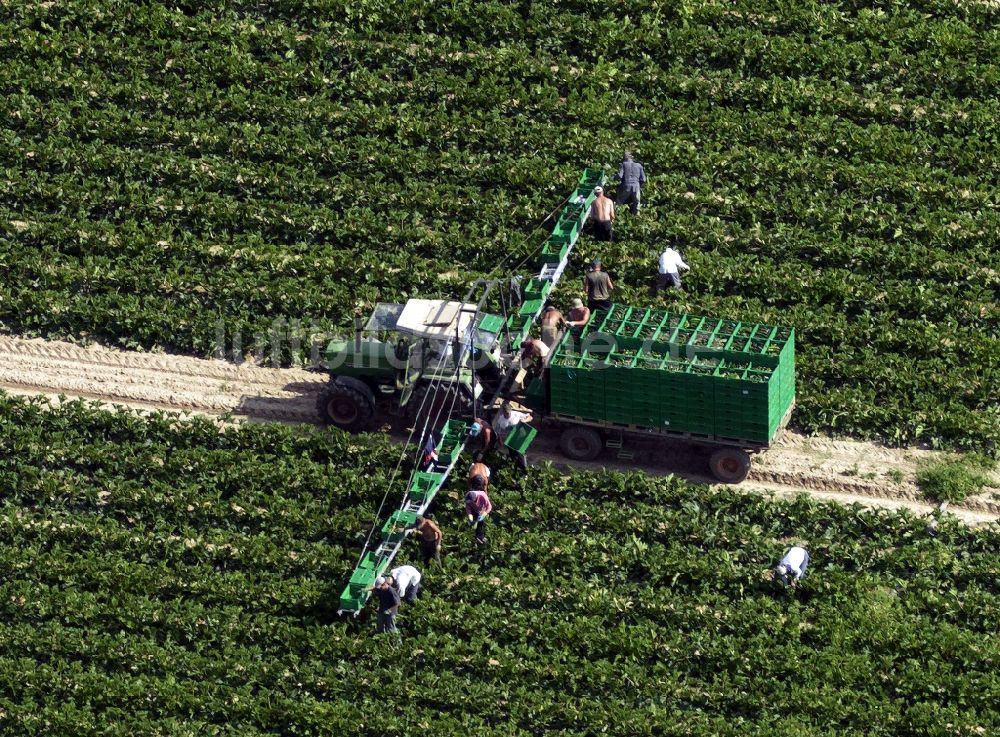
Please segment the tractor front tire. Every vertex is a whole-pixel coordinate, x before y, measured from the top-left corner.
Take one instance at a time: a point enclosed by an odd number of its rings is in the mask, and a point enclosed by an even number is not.
[[[375,397],[371,389],[363,382],[352,377],[335,377],[320,394],[317,400],[317,408],[322,422],[350,432],[359,432],[369,424],[375,415]]]
[[[566,428],[560,436],[560,447],[563,454],[569,459],[579,461],[592,461],[603,451],[603,442],[600,434],[593,428],[586,426],[574,425]]]
[[[720,448],[713,452],[709,460],[709,467],[714,477],[723,483],[732,484],[737,484],[747,479],[751,466],[751,458],[744,450],[737,448]]]

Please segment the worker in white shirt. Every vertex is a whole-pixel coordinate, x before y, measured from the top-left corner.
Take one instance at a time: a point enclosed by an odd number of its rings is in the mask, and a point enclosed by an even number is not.
[[[530,422],[532,418],[531,413],[515,412],[509,402],[504,402],[493,423],[494,429],[501,444],[514,427],[523,422]],[[508,446],[508,453],[522,471],[527,471],[527,460],[524,454]]]
[[[802,578],[806,570],[809,559],[808,551],[801,547],[796,546],[789,549],[775,569],[775,575],[785,584],[789,583],[789,575],[793,576],[792,582],[793,584]]]
[[[390,585],[394,587],[402,600],[408,603],[413,603],[420,594],[420,588],[421,574],[415,567],[408,565],[403,565],[390,571],[388,578]]]
[[[687,270],[691,269],[683,260],[679,252],[671,247],[667,247],[659,256],[658,267],[658,279],[653,291],[654,297],[662,289],[668,286],[673,288],[682,289],[679,269]]]

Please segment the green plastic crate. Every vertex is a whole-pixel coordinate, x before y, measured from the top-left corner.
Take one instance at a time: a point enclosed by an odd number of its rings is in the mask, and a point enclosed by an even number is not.
[[[339,611],[357,612],[361,610],[368,598],[367,594],[359,595],[353,594],[349,584],[343,591],[339,598]]]
[[[568,252],[570,248],[569,242],[563,239],[553,240],[551,238],[543,244],[540,261],[544,264],[559,264]]]
[[[351,596],[356,597],[362,596],[365,591],[372,588],[376,579],[380,576],[379,572],[374,568],[364,568],[358,567],[354,571],[351,576],[348,587]]]
[[[537,433],[536,429],[525,423],[519,423],[514,429],[509,432],[504,441],[504,445],[517,452],[524,453],[530,445]]]
[[[545,299],[552,289],[552,282],[546,279],[542,280],[533,277],[525,286],[523,290],[523,296],[525,300]]]
[[[422,472],[416,472],[413,477],[408,494],[410,500],[421,504],[433,496],[439,489],[443,481],[444,477],[442,473]]]
[[[396,510],[392,514],[382,528],[382,538],[384,542],[394,544],[402,540],[405,536],[407,528],[415,523],[417,515],[416,513],[402,510]]]
[[[521,316],[534,317],[540,310],[543,304],[543,299],[526,299],[519,308],[518,313]]]

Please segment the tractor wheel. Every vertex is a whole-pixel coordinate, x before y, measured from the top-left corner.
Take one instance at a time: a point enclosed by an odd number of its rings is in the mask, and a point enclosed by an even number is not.
[[[746,479],[751,467],[751,458],[744,450],[737,448],[721,448],[714,451],[709,460],[709,467],[715,478],[724,483],[735,484],[739,483]]]
[[[375,398],[371,389],[360,380],[350,377],[336,377],[320,394],[317,401],[317,408],[322,422],[350,432],[360,432],[371,420],[375,414]]]
[[[563,454],[570,459],[580,461],[592,461],[603,451],[603,442],[601,436],[595,429],[585,426],[574,425],[567,427],[560,435],[560,447]]]

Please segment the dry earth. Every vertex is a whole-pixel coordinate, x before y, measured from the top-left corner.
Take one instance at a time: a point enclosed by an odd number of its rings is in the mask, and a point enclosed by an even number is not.
[[[140,409],[178,411],[249,421],[316,422],[316,395],[327,380],[323,374],[296,369],[271,369],[175,355],[127,352],[96,346],[85,347],[69,343],[0,336],[0,387],[11,393],[77,397]],[[741,486],[747,490],[764,490],[783,495],[806,493],[823,499],[893,508],[906,507],[925,515],[939,508],[923,500],[914,478],[918,463],[939,454],[927,449],[896,449],[865,442],[805,436],[787,431],[766,453],[756,455],[750,478]],[[624,449],[634,455],[630,458],[609,458],[572,467],[633,469],[637,466],[652,474],[675,474],[694,481],[711,483],[702,459],[685,447],[642,443]],[[947,509],[969,524],[982,524],[1000,519],[1000,488],[990,488],[980,495]],[[537,442],[531,456],[565,466],[552,437]]]

